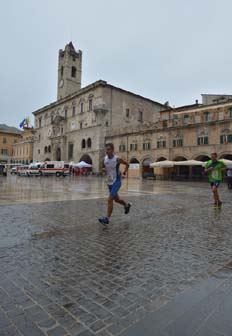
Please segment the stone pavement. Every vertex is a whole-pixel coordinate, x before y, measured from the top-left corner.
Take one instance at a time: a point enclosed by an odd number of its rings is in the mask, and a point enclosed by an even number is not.
[[[147,315],[146,317],[122,333],[121,336],[138,336],[142,335],[151,336],[221,336],[226,335],[230,336],[232,333],[232,276],[231,262],[227,266],[221,269],[208,279],[201,281],[197,286],[177,296],[171,301],[156,311]]]
[[[116,206],[112,222],[106,231],[95,220],[105,211],[105,199],[75,200],[38,203],[0,205],[0,335],[24,336],[93,335],[106,336],[113,335],[179,335],[229,335],[232,285],[230,265],[232,246],[232,218],[231,195],[224,185],[221,190],[225,201],[221,212],[214,211],[210,203],[210,191],[207,184],[179,184],[178,190],[176,185],[149,181],[144,184],[144,190],[149,190],[151,185],[162,192],[133,196],[129,193],[133,206],[131,213],[127,216],[123,215],[121,207]],[[220,327],[217,317],[222,322],[224,329]]]

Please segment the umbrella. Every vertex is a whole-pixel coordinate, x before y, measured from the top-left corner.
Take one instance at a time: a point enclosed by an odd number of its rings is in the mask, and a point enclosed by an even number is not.
[[[226,166],[228,168],[232,169],[232,160],[224,159],[219,159],[219,161],[222,161]]]
[[[174,166],[174,162],[173,161],[165,160],[163,161],[155,162],[150,164],[150,167],[153,168],[169,168]]]
[[[88,168],[92,167],[92,165],[87,163],[83,161],[80,162],[74,165],[74,167],[83,168]]]
[[[228,169],[232,169],[232,160],[224,159],[220,159],[217,161],[220,161],[224,163]],[[204,162],[203,166],[205,166],[207,163],[208,162]]]
[[[174,162],[174,165],[177,166],[203,166],[204,164],[204,162],[195,160],[186,160],[184,161],[178,161]]]

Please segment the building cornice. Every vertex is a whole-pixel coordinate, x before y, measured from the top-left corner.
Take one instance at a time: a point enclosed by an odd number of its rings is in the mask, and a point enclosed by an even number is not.
[[[112,85],[103,80],[99,80],[89,85],[70,95],[62,99],[56,101],[37,110],[33,112],[32,112],[35,116],[48,110],[52,108],[54,108],[67,102],[99,87],[106,87],[122,92],[147,101],[154,104],[159,105],[159,106],[165,108],[167,111],[167,106],[158,102],[154,101],[150,99],[126,90]]]

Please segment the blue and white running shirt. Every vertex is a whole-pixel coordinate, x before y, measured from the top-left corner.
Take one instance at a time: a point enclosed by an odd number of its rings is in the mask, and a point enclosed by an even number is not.
[[[121,179],[121,175],[119,169],[119,157],[115,155],[110,159],[107,155],[106,155],[104,159],[104,164],[106,172],[107,179],[106,181],[108,185],[113,185],[116,181],[120,181]]]

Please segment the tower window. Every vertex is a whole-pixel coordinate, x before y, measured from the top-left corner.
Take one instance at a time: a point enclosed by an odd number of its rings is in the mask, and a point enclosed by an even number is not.
[[[81,103],[80,108],[80,112],[83,113],[84,111],[84,103]]]
[[[63,77],[64,71],[64,67],[62,65],[61,67],[61,77]]]
[[[91,148],[92,142],[91,143],[91,138],[88,138],[87,141],[87,147],[90,148]]]
[[[126,110],[126,117],[129,118],[130,111],[128,107]]]
[[[71,76],[72,78],[76,78],[76,67],[74,66],[72,66],[71,71]]]
[[[81,146],[83,150],[86,146],[86,142],[84,138],[82,141],[82,145]]]
[[[91,99],[89,99],[89,111],[92,111],[93,105],[93,100]]]
[[[140,111],[138,113],[138,121],[141,122],[143,121],[143,113],[144,112]]]
[[[68,146],[68,158],[70,161],[73,157],[73,150],[74,146],[73,143],[69,143]]]
[[[74,117],[76,110],[76,106],[73,106],[72,110],[72,114]]]

